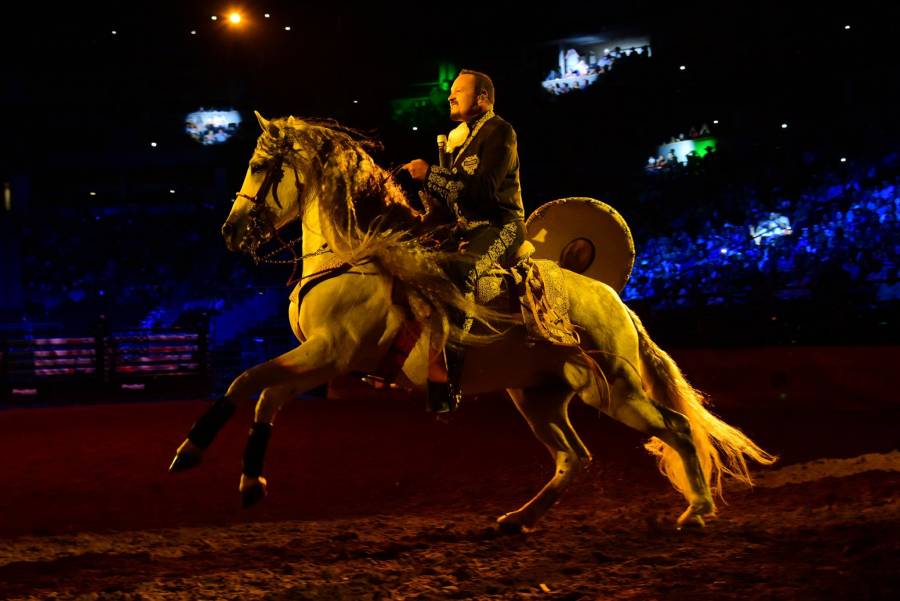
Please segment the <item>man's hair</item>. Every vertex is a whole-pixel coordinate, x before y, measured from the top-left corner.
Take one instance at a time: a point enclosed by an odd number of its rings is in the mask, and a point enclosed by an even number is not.
[[[493,105],[495,101],[495,92],[493,83],[490,77],[484,73],[477,71],[466,69],[460,71],[459,75],[467,74],[475,76],[475,84],[476,96],[483,91],[487,94],[489,104]]]

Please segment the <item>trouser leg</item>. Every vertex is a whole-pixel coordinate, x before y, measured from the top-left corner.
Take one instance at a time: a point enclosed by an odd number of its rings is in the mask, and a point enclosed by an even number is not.
[[[457,262],[448,267],[448,273],[464,295],[472,301],[478,278],[497,264],[504,265],[511,263],[511,256],[524,240],[525,235],[524,224],[520,222],[513,222],[500,227],[486,226],[468,233],[463,239],[468,243],[465,249],[467,260]],[[459,345],[448,345],[445,351],[447,362],[448,382],[446,386],[429,385],[429,410],[436,412],[448,412],[456,409],[461,398],[461,379],[464,360],[465,336],[470,330],[473,323],[472,315],[452,308],[449,313],[450,320],[463,334],[463,339]]]

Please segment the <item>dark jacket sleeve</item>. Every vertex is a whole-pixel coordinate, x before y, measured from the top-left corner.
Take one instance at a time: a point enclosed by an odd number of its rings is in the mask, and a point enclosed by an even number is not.
[[[517,156],[516,137],[514,130],[507,124],[502,122],[489,132],[482,131],[465,151],[452,169],[435,166],[430,167],[425,180],[425,189],[434,196],[441,199],[453,212],[490,217],[499,211],[499,191],[501,184],[512,169]],[[478,164],[473,174],[467,173],[463,165],[467,157],[478,156]],[[483,140],[479,139],[486,134]]]

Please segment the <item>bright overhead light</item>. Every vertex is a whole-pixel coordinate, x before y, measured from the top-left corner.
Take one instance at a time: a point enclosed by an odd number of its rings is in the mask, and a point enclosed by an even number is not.
[[[238,24],[242,21],[241,15],[237,12],[233,12],[231,13],[230,13],[228,18],[231,23],[234,24]]]
[[[291,31],[291,27],[289,26],[285,26],[284,29],[286,31]]]
[[[270,14],[265,12],[264,17],[268,19],[269,17],[270,19]]]
[[[156,142],[152,142],[150,143],[151,147],[155,148],[157,147],[157,143]]]
[[[215,21],[219,18],[215,15],[213,15],[210,17],[212,21]]]

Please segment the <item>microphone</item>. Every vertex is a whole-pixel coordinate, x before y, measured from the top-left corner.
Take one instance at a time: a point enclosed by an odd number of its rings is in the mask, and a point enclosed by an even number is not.
[[[447,135],[441,134],[437,136],[438,158],[439,167],[450,168],[450,158],[449,153],[446,152],[446,147],[448,139]]]

